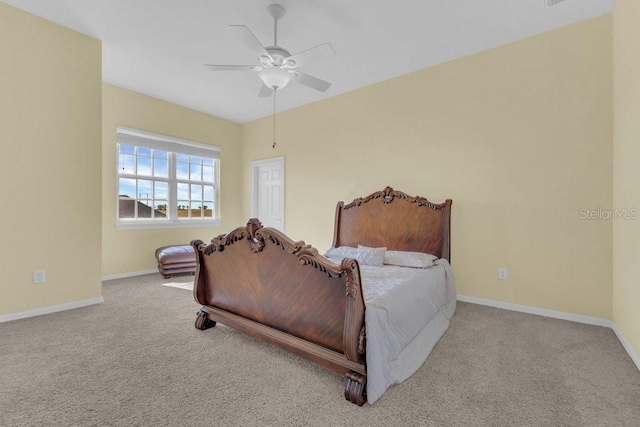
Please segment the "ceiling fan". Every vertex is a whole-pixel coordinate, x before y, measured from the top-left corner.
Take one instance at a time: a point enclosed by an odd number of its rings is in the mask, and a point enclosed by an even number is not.
[[[281,90],[292,80],[321,92],[326,91],[332,84],[302,72],[297,69],[309,61],[323,59],[337,55],[330,43],[324,43],[292,55],[285,49],[277,45],[277,23],[285,14],[285,9],[277,4],[272,4],[267,7],[268,13],[274,18],[274,45],[265,47],[245,25],[230,25],[258,58],[258,65],[227,65],[205,64],[205,66],[214,71],[257,71],[259,76],[263,83],[259,93],[259,97],[270,97],[274,91]]]

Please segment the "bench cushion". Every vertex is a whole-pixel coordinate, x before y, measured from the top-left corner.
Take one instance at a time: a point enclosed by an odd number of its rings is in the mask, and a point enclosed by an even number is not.
[[[196,259],[195,252],[192,246],[188,245],[171,245],[158,248],[155,252],[155,255],[158,261],[158,268],[161,274],[168,277],[174,274],[191,274],[195,273],[196,267]]]

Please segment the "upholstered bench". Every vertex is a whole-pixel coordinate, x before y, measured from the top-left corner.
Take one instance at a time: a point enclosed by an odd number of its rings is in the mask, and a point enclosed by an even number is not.
[[[155,251],[155,255],[158,262],[158,269],[165,279],[177,274],[194,274],[196,269],[196,256],[193,247],[189,245],[172,245],[170,246],[160,247]]]

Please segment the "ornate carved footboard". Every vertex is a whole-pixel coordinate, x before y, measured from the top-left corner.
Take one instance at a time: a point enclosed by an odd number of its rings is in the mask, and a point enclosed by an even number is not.
[[[358,262],[347,258],[339,266],[318,254],[317,250],[301,241],[296,243],[277,230],[263,227],[257,219],[250,219],[245,228],[237,228],[228,234],[215,237],[209,245],[195,239],[191,244],[196,251],[197,263],[194,291],[194,299],[203,306],[196,319],[196,329],[207,329],[219,322],[297,354],[345,375],[346,379],[345,399],[362,406],[366,399],[364,303]]]

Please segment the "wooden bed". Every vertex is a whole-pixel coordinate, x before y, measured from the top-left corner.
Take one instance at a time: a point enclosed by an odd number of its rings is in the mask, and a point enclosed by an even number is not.
[[[366,384],[367,380],[365,311],[359,263],[354,259],[346,258],[338,265],[319,254],[317,250],[301,241],[295,242],[277,230],[262,226],[258,219],[250,219],[246,227],[237,228],[228,234],[215,237],[209,245],[195,239],[192,243],[198,257],[193,298],[202,305],[195,322],[196,328],[203,330],[214,326],[218,322],[285,349],[345,375],[345,399],[361,406],[366,400]],[[340,201],[336,207],[333,246],[365,246],[428,253],[450,260],[450,223],[451,199],[437,205],[421,197],[412,197],[389,187],[346,205]]]

